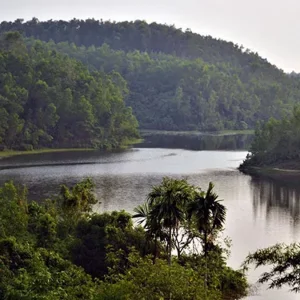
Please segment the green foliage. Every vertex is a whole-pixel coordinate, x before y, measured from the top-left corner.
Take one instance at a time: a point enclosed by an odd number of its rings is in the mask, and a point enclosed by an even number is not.
[[[125,106],[123,99],[127,92],[126,84],[120,75],[115,72],[106,75],[99,72],[90,72],[80,63],[45,46],[42,42],[38,41],[27,47],[18,33],[6,33],[0,40],[0,140],[3,147],[16,150],[28,150],[45,147],[51,148],[60,147],[118,148],[129,141],[138,137],[137,122],[132,114],[131,109]]]
[[[176,230],[188,230],[186,207],[189,197],[197,191],[184,180],[174,180],[166,178],[160,186],[154,187],[150,194],[149,201],[152,217],[157,213],[158,223],[151,219],[146,208],[140,210],[141,216],[145,216],[146,230],[140,226],[134,226],[131,215],[123,211],[99,214],[92,213],[92,206],[97,202],[93,193],[93,183],[87,179],[71,187],[62,186],[60,194],[40,204],[33,202],[27,202],[26,189],[18,188],[11,183],[6,183],[0,190],[0,229],[0,299],[15,300],[43,299],[47,300],[60,299],[64,300],[83,299],[161,299],[182,299],[221,299],[228,300],[239,299],[246,293],[247,285],[244,274],[227,267],[223,249],[217,246],[210,250],[206,258],[201,254],[193,254],[187,251],[170,265],[164,246],[171,248],[176,241]],[[173,235],[170,243],[169,236],[165,237],[171,227]],[[160,227],[159,232],[155,226]],[[167,203],[172,207],[168,208]]]
[[[44,205],[40,205],[34,202],[27,204],[26,189],[17,188],[11,183],[6,183],[0,190],[0,201],[2,208],[0,215],[1,232],[0,237],[0,299],[64,299],[68,300],[75,299],[93,299],[95,285],[90,276],[81,269],[64,258],[69,246],[68,240],[58,234],[59,229],[65,228],[69,221],[66,210],[62,211],[58,201],[46,201]],[[76,199],[77,203],[85,203],[72,211],[82,217],[90,211],[90,207],[95,201],[92,192],[92,183],[88,179],[69,189],[64,186],[64,191],[69,192],[70,198]],[[62,193],[59,199],[66,199],[65,194]]]
[[[223,272],[220,277],[220,287],[222,295],[222,299],[225,300],[236,299],[240,299],[246,297],[247,295],[248,290],[249,286],[245,277],[245,276],[244,272],[237,270],[232,270],[234,269],[228,267],[224,267]]]
[[[213,185],[211,182],[207,191],[203,191],[199,188],[188,184],[186,180],[178,180],[166,177],[160,185],[154,186],[148,196],[147,203],[136,208],[133,218],[139,218],[139,223],[144,225],[147,235],[155,241],[159,238],[161,242],[166,243],[169,260],[171,264],[171,252],[174,247],[177,251],[178,259],[190,247],[191,243],[200,240],[202,244],[205,257],[214,247],[215,241],[219,232],[223,229],[226,213],[225,207],[217,200],[218,195],[213,192]]]
[[[186,180],[179,180],[168,178],[164,178],[160,186],[154,186],[148,196],[147,202],[143,205],[138,206],[134,211],[133,217],[138,219],[139,224],[143,224],[148,238],[153,240],[155,245],[160,241],[160,245],[166,244],[166,251],[168,255],[168,262],[171,266],[171,261],[172,249],[176,248],[178,262],[184,266],[189,267],[198,272],[197,275],[202,281],[203,292],[198,291],[197,296],[191,296],[191,299],[198,296],[207,299],[218,297],[215,299],[240,299],[246,295],[248,286],[243,273],[232,269],[226,266],[226,262],[224,256],[225,250],[220,247],[217,242],[218,233],[222,230],[225,222],[226,211],[225,206],[221,204],[217,194],[213,192],[214,185],[210,183],[207,191],[203,191],[199,188],[188,184]],[[154,263],[157,263],[156,257],[163,257],[163,253],[159,253],[156,246]],[[218,290],[222,296],[213,296],[210,290],[214,291]],[[152,292],[154,299],[158,299],[154,292]],[[202,252],[199,251],[202,244]],[[173,292],[169,291],[173,298]],[[188,296],[191,293],[186,292]],[[202,271],[201,275],[198,270]]]
[[[298,87],[297,79],[291,78],[278,70],[274,71],[270,66],[270,74],[277,73],[274,77],[267,73],[252,72],[245,66],[234,67],[228,63],[210,64],[199,58],[191,59],[184,57],[179,57],[168,54],[151,52],[146,53],[137,51],[128,52],[120,50],[114,50],[105,44],[98,48],[93,47],[85,48],[64,42],[57,44],[50,42],[45,45],[51,49],[68,55],[81,61],[88,66],[90,70],[100,70],[105,72],[118,71],[128,82],[129,93],[125,100],[127,105],[131,106],[142,128],[165,130],[205,130],[242,129],[253,128],[258,120],[266,120],[272,116],[281,117],[291,113],[293,105],[297,102],[300,94]],[[28,45],[32,44],[35,40],[28,40]]]
[[[0,240],[0,260],[1,272],[6,276],[0,276],[0,291],[1,299],[21,300],[38,299],[52,300],[55,299],[63,299],[67,300],[76,299],[93,299],[95,286],[88,274],[84,273],[82,269],[63,259],[56,253],[39,248],[35,249],[27,244],[20,244],[13,238]]]
[[[247,296],[248,288],[249,287],[243,270],[234,270],[226,265],[226,256],[223,254],[227,251],[218,245],[211,249],[207,255],[207,256],[195,254],[193,255],[185,255],[181,256],[179,261],[180,265],[190,267],[194,270],[198,272],[199,276],[202,276],[203,280],[206,279],[206,286],[208,290],[214,289],[220,291],[221,295],[220,299],[226,300],[235,299],[240,299]]]
[[[187,210],[189,220],[194,219],[194,223],[197,229],[201,235],[205,256],[206,256],[210,248],[213,247],[213,240],[217,235],[218,231],[222,230],[225,222],[226,212],[225,205],[221,204],[217,194],[213,192],[214,185],[210,181],[208,189],[206,192],[202,191],[197,191],[193,197],[193,201],[188,204]]]
[[[69,231],[75,228],[80,218],[88,213],[92,212],[92,206],[98,203],[98,201],[93,192],[94,185],[90,179],[86,179],[81,182],[76,184],[70,189],[64,185],[61,186],[60,194],[57,200],[60,210],[64,220],[65,220],[65,224],[68,228]]]
[[[286,74],[255,53],[236,44],[193,33],[189,30],[183,31],[174,27],[155,23],[148,24],[144,21],[126,22],[119,23],[92,19],[85,20],[57,21],[52,20],[41,22],[35,19],[23,23],[18,20],[14,22],[1,22],[0,32],[20,31],[27,37],[32,37],[45,41],[50,52],[57,51],[81,61],[93,71],[118,72],[127,80],[129,92],[125,102],[131,107],[142,128],[173,130],[213,130],[254,128],[257,121],[262,120],[266,121],[271,117],[280,118],[291,114],[293,105],[298,102],[300,94],[299,77]],[[126,122],[123,117],[122,122],[126,129]],[[33,40],[29,44],[36,44]],[[89,116],[88,111],[84,112]]]
[[[285,118],[281,120],[277,120],[272,118],[267,122],[259,125],[256,130],[254,139],[250,149],[251,153],[240,167],[242,170],[250,166],[277,166],[282,164],[284,165],[289,162],[294,161],[298,162],[300,157],[300,107],[295,105],[293,112],[292,118]],[[292,165],[286,168],[294,168],[294,166]]]
[[[128,256],[131,251],[132,247],[134,247],[143,255],[152,253],[144,233],[141,229],[133,227],[131,216],[122,210],[121,212],[104,213],[100,215],[95,215],[88,219],[80,221],[76,228],[76,235],[77,241],[72,250],[72,255],[74,263],[83,267],[86,271],[88,273],[95,277],[101,278],[108,273],[108,268],[113,268],[115,273],[123,273],[128,265]]]
[[[25,237],[27,232],[27,225],[28,219],[27,210],[28,212],[27,198],[26,196],[27,192],[25,188],[15,186],[12,182],[9,182],[4,184],[0,189],[0,205],[1,209],[0,226],[0,238],[5,238],[11,236],[15,236],[19,238]]]
[[[253,264],[257,267],[266,266],[271,266],[270,270],[262,274],[259,280],[260,283],[269,283],[269,288],[280,288],[285,285],[290,287],[291,291],[295,292],[299,292],[300,290],[299,274],[300,268],[300,245],[295,243],[288,246],[284,244],[278,244],[269,248],[261,249],[249,255],[248,256],[245,261],[245,267],[247,267],[251,264]]]
[[[96,299],[169,299],[171,294],[171,299],[222,299],[226,300],[241,299],[247,295],[248,285],[244,275],[241,271],[236,271],[226,266],[224,259],[218,252],[211,252],[209,259],[209,269],[208,286],[205,285],[205,274],[204,270],[205,261],[203,257],[198,255],[181,257],[180,263],[174,261],[170,267],[165,260],[159,259],[154,263],[150,257],[141,257],[133,250],[128,257],[130,264],[125,273],[119,274],[109,274],[101,284]]]
[[[205,295],[203,279],[201,272],[198,272],[189,267],[184,267],[175,263],[171,266],[168,266],[167,262],[158,259],[154,265],[150,258],[140,259],[131,255],[130,260],[134,260],[131,266],[126,273],[118,278],[113,277],[114,282],[107,282],[100,286],[100,292],[97,299],[147,299],[152,300],[169,299],[171,294],[171,299],[177,300],[186,299],[204,299]],[[221,298],[220,292],[215,289],[211,289],[207,298],[207,300]]]
[[[179,231],[180,224],[184,222],[185,218],[185,206],[192,196],[193,190],[191,186],[189,186],[186,180],[179,180],[168,178],[164,178],[162,184],[158,186],[154,186],[148,196],[148,202],[150,209],[146,226],[155,226],[150,230],[157,230],[156,234],[160,234],[161,239],[163,231],[167,241],[167,247],[169,263],[171,265],[171,254],[173,246],[172,236],[177,235]]]

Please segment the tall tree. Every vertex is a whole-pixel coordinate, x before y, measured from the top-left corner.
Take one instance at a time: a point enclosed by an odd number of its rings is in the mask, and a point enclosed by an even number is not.
[[[210,181],[207,191],[198,191],[192,202],[189,203],[188,208],[188,213],[189,219],[194,219],[198,230],[201,235],[202,242],[205,256],[207,255],[212,245],[217,233],[223,228],[225,221],[226,213],[226,209],[219,199],[217,194],[213,192],[214,185]]]
[[[158,243],[158,239],[163,242],[167,239],[167,236],[163,230],[161,223],[158,218],[156,218],[155,214],[152,213],[150,205],[147,202],[141,205],[140,205],[134,209],[134,213],[133,218],[137,218],[138,220],[138,224],[140,225],[142,224],[144,228],[149,242],[153,241],[154,239],[154,262],[155,262],[158,255],[158,251],[159,247]]]
[[[151,208],[150,215],[150,220],[155,219],[166,232],[167,238],[167,242],[168,262],[171,266],[171,255],[173,246],[172,239],[172,235],[175,230],[180,227],[180,223],[185,220],[185,207],[187,202],[191,200],[192,190],[190,185],[184,180],[173,179],[165,177],[163,180],[161,185],[154,186],[148,196],[148,202]]]

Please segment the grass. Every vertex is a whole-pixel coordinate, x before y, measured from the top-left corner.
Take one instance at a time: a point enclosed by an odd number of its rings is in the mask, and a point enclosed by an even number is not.
[[[131,146],[137,144],[141,143],[145,140],[141,138],[137,138],[135,139],[131,139],[127,141],[123,142],[123,143],[120,148],[121,149],[126,149]]]
[[[253,135],[255,132],[255,130],[250,130],[250,129],[248,130],[225,130],[216,132],[217,135],[235,135],[240,134],[249,135]]]
[[[51,153],[64,152],[93,151],[97,151],[97,149],[93,148],[56,148],[58,149],[52,148],[46,148],[42,149],[30,150],[24,151],[20,151],[10,150],[0,151],[0,158],[2,158],[20,155],[28,155],[34,154]],[[123,143],[123,145],[119,148],[122,149],[126,149],[132,145],[140,143],[144,140],[142,139],[132,139]]]
[[[214,131],[210,132],[192,131],[175,131],[157,130],[140,130],[142,136],[149,135],[159,135],[157,134],[164,135],[208,135],[217,136],[236,135],[241,134],[250,135],[254,134],[254,130],[230,130]]]
[[[45,149],[41,149],[25,151],[18,151],[10,150],[0,151],[0,158],[8,157],[12,156],[21,155],[35,154],[48,153],[62,152],[75,151],[95,151],[95,149],[89,148],[59,148],[57,149],[47,148]]]

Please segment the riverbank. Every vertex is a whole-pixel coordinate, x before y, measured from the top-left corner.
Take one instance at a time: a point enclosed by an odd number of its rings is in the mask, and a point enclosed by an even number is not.
[[[294,180],[294,179],[298,180],[300,177],[300,161],[298,160],[296,161],[290,161],[282,162],[275,164],[267,166],[268,165],[262,166],[245,166],[241,165],[238,169],[243,173],[248,175],[257,176],[262,176],[267,177],[273,179],[279,179]]]
[[[145,140],[142,138],[138,138],[136,139],[132,139],[123,143],[119,148],[120,149],[113,149],[116,150],[124,150],[129,148],[134,145],[142,143]]]
[[[25,155],[41,154],[46,153],[68,152],[77,152],[96,151],[100,151],[99,149],[91,148],[42,148],[44,149],[39,149],[23,151],[9,150],[0,151],[0,159],[14,156]],[[122,145],[119,149],[113,149],[116,150],[123,150],[128,148],[143,141],[143,139],[136,139],[127,142]],[[110,150],[100,150],[107,152],[112,151]]]
[[[44,149],[40,149],[24,151],[20,151],[10,150],[0,151],[0,158],[4,158],[13,156],[22,155],[40,154],[45,153],[67,152],[86,151],[95,151],[95,149],[89,148],[60,148],[56,149],[50,148],[46,148]]]
[[[197,136],[204,136],[202,135],[209,136],[218,136],[239,135],[252,135],[254,134],[254,130],[231,130],[215,131],[211,132],[199,131],[176,131],[156,130],[148,130],[144,129],[146,130],[140,130],[141,137],[142,136],[157,135],[172,135],[176,136],[176,135]]]

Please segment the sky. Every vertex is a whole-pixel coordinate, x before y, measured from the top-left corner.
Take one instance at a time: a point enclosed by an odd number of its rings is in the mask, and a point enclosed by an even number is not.
[[[300,72],[300,0],[180,0],[71,0],[0,0],[0,21],[12,21],[18,18],[28,20],[35,16],[40,20],[57,19],[69,20],[75,18],[82,19],[91,18],[115,21],[136,20],[136,19],[173,25],[184,30],[188,28],[195,32],[234,42],[256,52],[273,64],[287,72]]]

